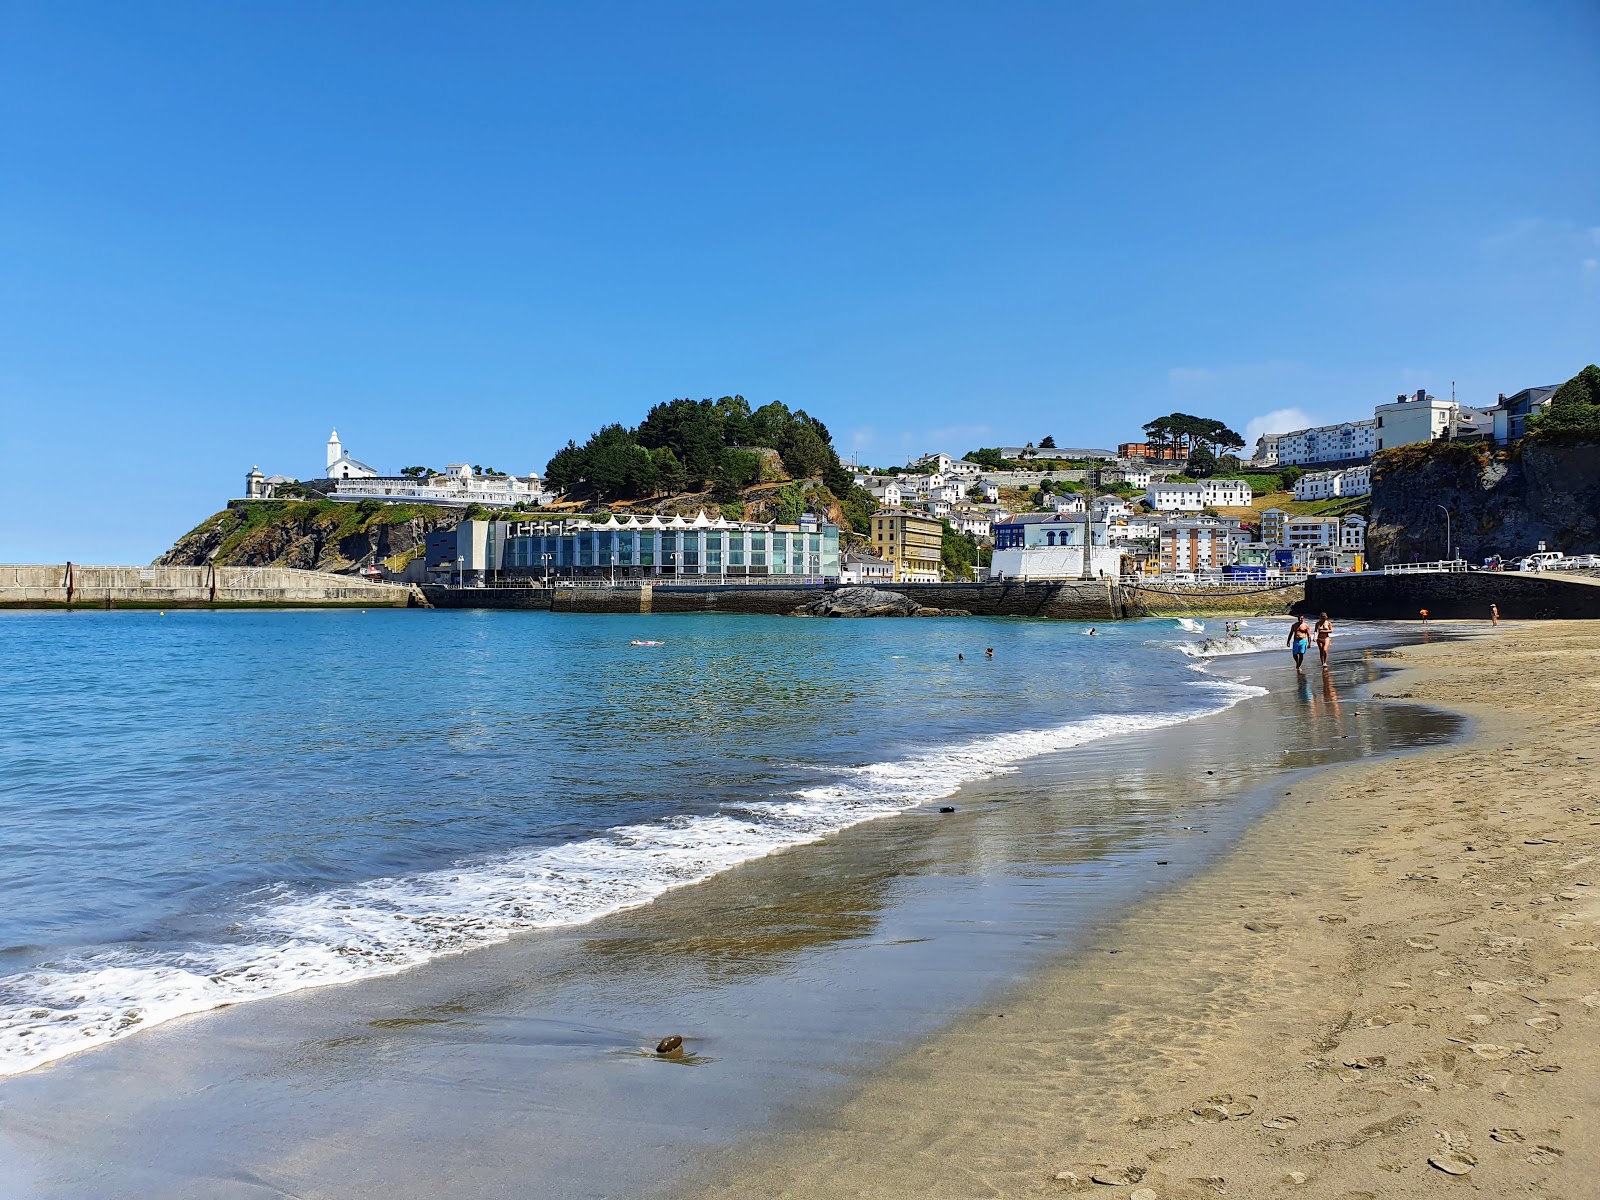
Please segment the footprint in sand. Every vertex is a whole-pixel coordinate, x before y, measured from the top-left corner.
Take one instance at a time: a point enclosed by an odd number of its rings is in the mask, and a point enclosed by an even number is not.
[[[1525,1138],[1521,1131],[1511,1128],[1495,1128],[1490,1131],[1490,1137],[1495,1141],[1508,1144],[1515,1144],[1523,1142]]]
[[[1564,1154],[1560,1149],[1540,1144],[1527,1155],[1526,1159],[1530,1164],[1542,1166],[1551,1164],[1557,1161]]]

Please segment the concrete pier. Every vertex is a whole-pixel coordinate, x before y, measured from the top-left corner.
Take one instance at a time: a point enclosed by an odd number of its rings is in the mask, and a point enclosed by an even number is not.
[[[413,603],[413,589],[406,585],[374,583],[349,576],[287,568],[86,566],[70,563],[46,565],[0,565],[0,608],[217,608],[240,607],[405,607]]]

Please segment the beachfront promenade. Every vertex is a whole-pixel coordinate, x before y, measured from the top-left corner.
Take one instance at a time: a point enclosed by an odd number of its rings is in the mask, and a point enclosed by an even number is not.
[[[185,567],[89,566],[66,564],[0,566],[0,608],[161,608],[309,606],[403,607],[415,602],[410,586],[374,583],[351,576],[279,567]]]

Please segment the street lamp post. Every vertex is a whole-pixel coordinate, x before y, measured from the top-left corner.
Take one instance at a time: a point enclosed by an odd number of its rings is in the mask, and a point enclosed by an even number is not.
[[[1444,513],[1446,522],[1447,546],[1447,550],[1446,561],[1453,561],[1451,530],[1451,519],[1449,510],[1443,504],[1435,504],[1440,511]]]
[[[458,568],[458,588],[464,588],[464,556],[458,556],[457,560]]]

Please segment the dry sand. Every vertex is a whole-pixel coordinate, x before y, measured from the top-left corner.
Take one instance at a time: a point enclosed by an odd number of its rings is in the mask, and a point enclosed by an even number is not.
[[[1333,771],[1300,782],[1221,864],[1106,927],[1090,950],[1044,973],[896,1062],[819,1126],[791,1131],[728,1160],[694,1194],[712,1197],[971,1197],[1099,1194],[1149,1200],[1226,1196],[1376,1198],[1475,1194],[1583,1199],[1600,1196],[1600,1075],[1600,624],[1550,623],[1499,628],[1483,640],[1436,643],[1399,652],[1408,670],[1379,684],[1376,693],[1434,703],[1478,718],[1474,738],[1463,745]]]

